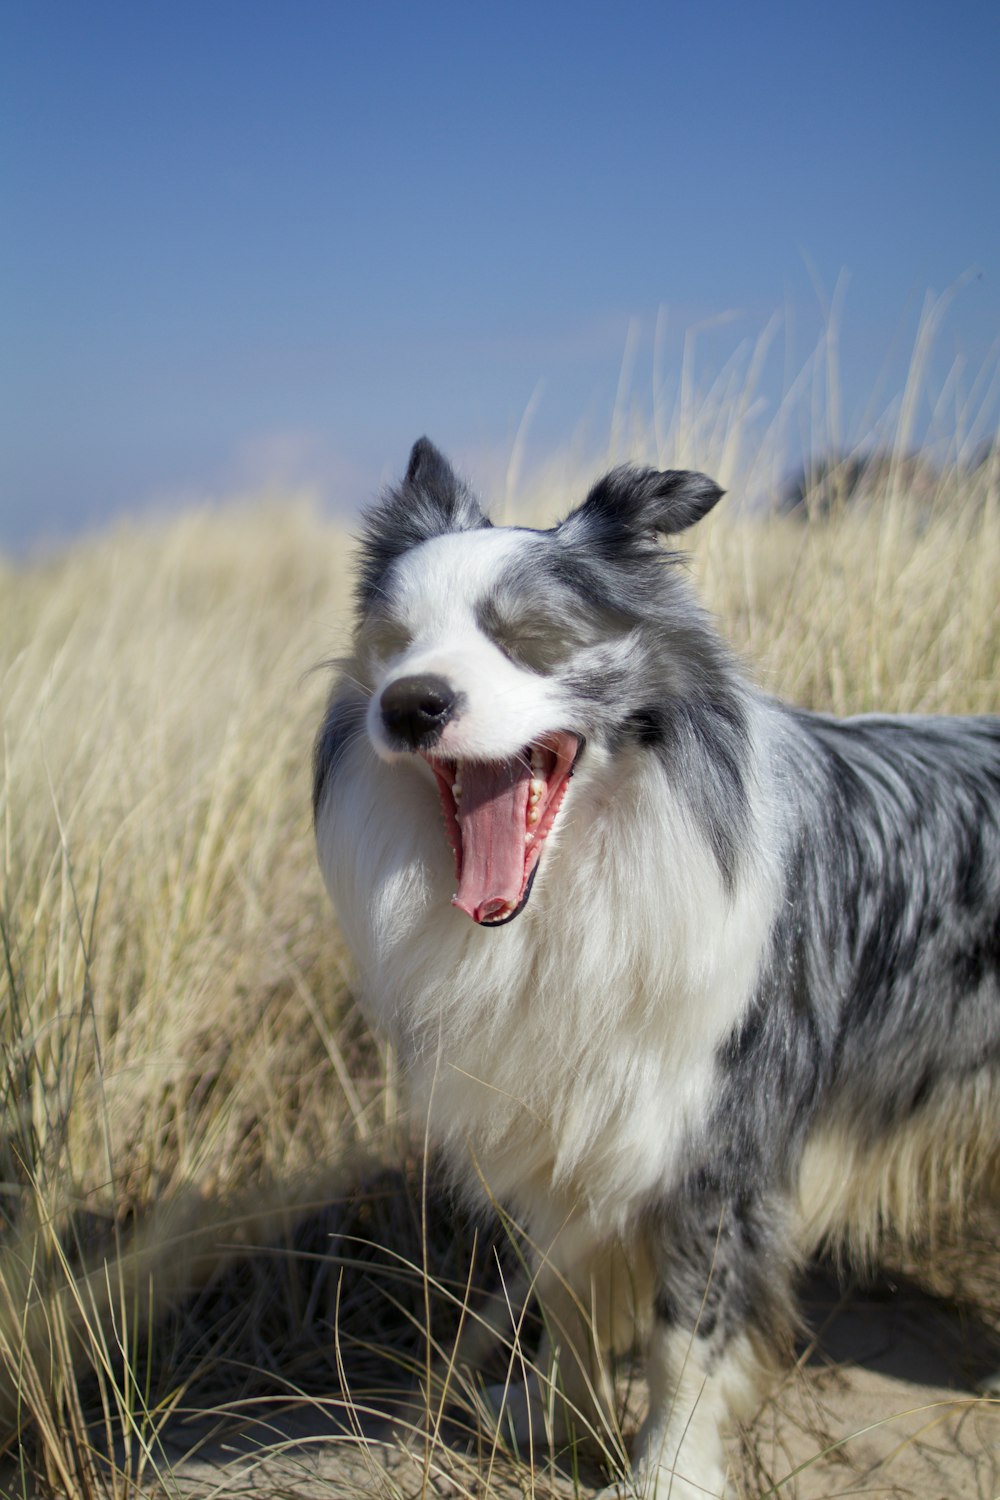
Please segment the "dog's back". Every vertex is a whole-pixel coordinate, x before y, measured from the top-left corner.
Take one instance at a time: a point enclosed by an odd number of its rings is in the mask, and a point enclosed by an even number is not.
[[[876,1250],[880,1226],[904,1235],[926,1227],[928,1210],[956,1210],[996,1159],[1000,1127],[1000,719],[868,717],[845,721],[793,713],[798,748],[799,832],[789,856],[788,897],[772,937],[770,963],[786,972],[775,992],[794,1008],[799,987],[817,1036],[811,1050],[813,1077],[803,1076],[808,1134],[800,1185],[807,1245],[829,1235],[845,1237],[851,1249],[868,1257]]]

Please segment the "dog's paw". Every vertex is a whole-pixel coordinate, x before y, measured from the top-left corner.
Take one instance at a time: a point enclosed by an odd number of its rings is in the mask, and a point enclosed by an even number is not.
[[[599,1491],[596,1500],[730,1500],[734,1493],[726,1474],[712,1461],[696,1467],[686,1460],[682,1466],[650,1462],[646,1457],[633,1464],[629,1472],[620,1476],[612,1483]]]
[[[623,1476],[597,1493],[595,1500],[729,1500],[734,1493],[724,1476],[702,1476],[701,1482],[690,1479],[675,1471],[661,1466],[653,1470],[643,1468],[627,1477]]]
[[[665,1420],[660,1408],[653,1406],[635,1437],[631,1453],[631,1469],[622,1493],[638,1500],[729,1500],[732,1490],[727,1477],[727,1463],[718,1420],[715,1413],[702,1402],[681,1422],[675,1413],[668,1412]]]
[[[394,1402],[388,1416],[388,1430],[385,1440],[397,1448],[411,1450],[419,1443],[424,1442],[428,1428],[428,1405],[423,1393],[418,1390],[408,1393]]]
[[[483,1398],[491,1421],[497,1430],[523,1458],[530,1450],[547,1449],[562,1442],[565,1435],[565,1422],[562,1407],[551,1384],[532,1370],[524,1383],[494,1384],[484,1387]]]

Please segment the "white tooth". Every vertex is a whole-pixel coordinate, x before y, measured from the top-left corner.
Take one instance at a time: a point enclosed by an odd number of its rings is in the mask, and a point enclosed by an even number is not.
[[[545,789],[545,782],[534,777],[530,782],[529,787],[530,796],[533,800],[537,800],[541,796]]]
[[[525,845],[531,845],[534,839],[534,834],[530,831],[525,832]]]
[[[463,789],[461,783],[455,782],[452,786],[451,790],[454,798],[457,801],[461,799]]]
[[[544,770],[544,758],[541,751],[537,749],[532,749],[531,754],[531,765],[533,770]]]
[[[533,807],[528,809],[527,820],[529,824],[534,824],[538,822],[540,816],[537,808]]]

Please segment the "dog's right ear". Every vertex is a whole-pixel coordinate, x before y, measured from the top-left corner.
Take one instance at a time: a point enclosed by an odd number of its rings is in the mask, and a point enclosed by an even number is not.
[[[699,472],[676,470],[662,471],[625,465],[611,471],[594,485],[583,502],[564,521],[559,531],[572,539],[585,537],[592,543],[652,543],[658,535],[678,534],[692,526],[712,509],[725,492],[711,478]]]
[[[454,489],[456,482],[456,478],[450,464],[444,456],[427,437],[423,436],[416,441],[412,447],[405,476],[405,482],[409,484],[421,483],[430,488],[438,488],[442,490]]]
[[[433,537],[451,532],[489,527],[490,523],[467,485],[457,476],[446,458],[426,437],[420,437],[412,448],[404,478],[399,485],[386,491],[377,503],[364,512],[359,590],[359,602],[363,608],[379,594],[386,569],[400,556],[412,547]]]
[[[390,504],[397,500],[414,511],[425,524],[428,536],[451,530],[476,529],[490,524],[467,485],[457,476],[447,459],[426,436],[417,440],[411,451],[404,480],[399,488],[387,497]]]

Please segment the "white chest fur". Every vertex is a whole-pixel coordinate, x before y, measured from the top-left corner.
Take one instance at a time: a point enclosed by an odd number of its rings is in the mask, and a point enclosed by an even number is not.
[[[685,1143],[714,1101],[715,1052],[745,1006],[770,922],[773,892],[761,872],[751,872],[727,895],[710,851],[648,757],[608,760],[592,754],[571,787],[527,908],[514,922],[496,930],[478,927],[450,905],[454,873],[430,776],[417,764],[386,766],[361,738],[346,753],[319,814],[317,837],[326,882],[361,974],[363,999],[374,1022],[394,1037],[408,1070],[413,1107],[429,1120],[430,1133],[467,1176],[470,1151],[487,1188],[541,1234],[572,1205],[608,1234],[620,1229],[633,1209],[671,1181]]]

